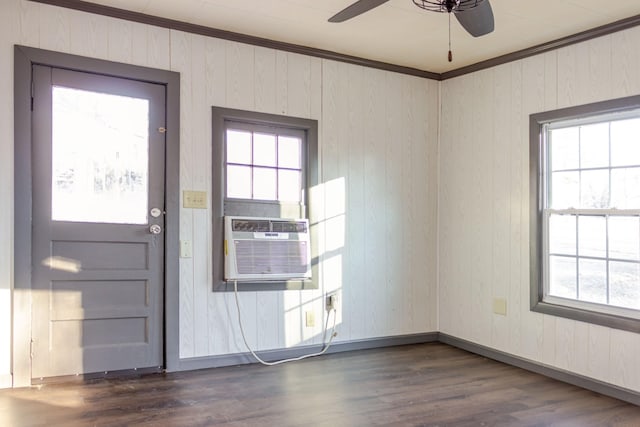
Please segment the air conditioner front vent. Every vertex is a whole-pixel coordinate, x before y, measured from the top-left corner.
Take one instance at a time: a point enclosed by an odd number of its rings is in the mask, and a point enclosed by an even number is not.
[[[260,274],[267,275],[271,274],[284,275],[305,275],[308,264],[306,242],[284,240],[280,241],[271,241],[261,242],[254,240],[234,240],[236,255],[238,274]]]
[[[232,230],[240,232],[270,232],[270,224],[268,220],[239,219],[233,219],[232,222]]]
[[[253,218],[225,217],[225,280],[252,281],[306,280],[311,279],[309,231],[307,219]]]

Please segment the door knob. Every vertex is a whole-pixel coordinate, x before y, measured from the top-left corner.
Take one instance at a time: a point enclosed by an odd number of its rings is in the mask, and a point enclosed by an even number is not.
[[[161,226],[157,224],[152,224],[149,229],[152,234],[160,234],[162,230]]]

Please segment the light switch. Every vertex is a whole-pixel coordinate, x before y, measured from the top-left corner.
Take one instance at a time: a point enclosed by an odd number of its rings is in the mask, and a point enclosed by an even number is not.
[[[183,208],[188,208],[207,209],[207,192],[203,191],[192,191],[185,190],[183,193]]]
[[[185,240],[181,240],[180,243],[180,257],[183,258],[191,258],[192,256],[192,246],[191,241]]]

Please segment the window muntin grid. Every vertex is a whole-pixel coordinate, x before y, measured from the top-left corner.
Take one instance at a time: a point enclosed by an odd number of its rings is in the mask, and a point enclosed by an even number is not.
[[[287,202],[299,203],[302,199],[303,171],[303,141],[301,137],[292,136],[284,134],[233,128],[229,127],[226,131],[225,145],[226,151],[226,198]]]

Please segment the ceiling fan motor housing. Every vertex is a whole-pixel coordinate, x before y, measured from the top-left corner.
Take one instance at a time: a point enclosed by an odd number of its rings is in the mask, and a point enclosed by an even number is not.
[[[459,0],[458,1],[454,0],[445,0],[445,6],[448,12],[450,13],[454,8],[456,6],[459,4]]]
[[[486,0],[413,0],[413,3],[417,6],[423,9],[436,12],[445,12],[449,13],[454,12],[462,12],[476,7]]]

